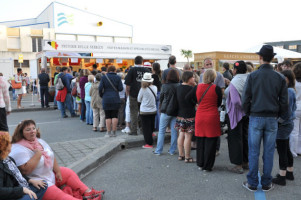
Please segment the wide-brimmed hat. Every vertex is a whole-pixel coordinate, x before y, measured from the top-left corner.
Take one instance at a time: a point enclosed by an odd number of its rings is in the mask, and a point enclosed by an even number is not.
[[[152,78],[152,74],[147,72],[145,73],[144,74],[142,80],[142,81],[147,82],[153,82],[154,79]]]
[[[273,57],[277,54],[275,53],[274,52],[273,47],[270,45],[263,45],[259,52],[256,52],[256,54],[257,54],[264,57]]]

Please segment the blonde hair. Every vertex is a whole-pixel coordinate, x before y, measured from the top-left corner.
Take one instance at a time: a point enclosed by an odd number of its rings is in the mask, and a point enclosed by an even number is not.
[[[203,77],[203,83],[207,84],[212,83],[213,83],[216,77],[216,71],[213,69],[207,69],[204,74]]]
[[[94,75],[88,75],[88,82],[94,82]]]
[[[152,86],[152,82],[150,82],[142,81],[141,83],[141,87],[144,88],[146,88],[150,86],[151,84]]]
[[[11,145],[10,136],[8,132],[6,132],[0,131],[0,159],[3,160],[8,156],[10,148],[8,147]]]
[[[91,74],[91,72],[87,69],[82,69],[83,71],[83,76],[87,76]]]

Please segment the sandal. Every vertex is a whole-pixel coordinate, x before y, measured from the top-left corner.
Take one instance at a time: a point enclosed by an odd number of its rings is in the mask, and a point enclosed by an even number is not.
[[[244,172],[242,167],[240,167],[234,166],[236,167],[228,168],[228,170],[234,173],[241,174],[245,173]]]
[[[93,127],[93,131],[95,131],[96,133],[97,129],[96,127],[95,127]]]
[[[185,163],[194,163],[195,161],[195,159],[194,161],[192,157],[189,158],[185,158]]]
[[[183,156],[178,156],[178,160],[181,161],[185,159],[185,157]]]

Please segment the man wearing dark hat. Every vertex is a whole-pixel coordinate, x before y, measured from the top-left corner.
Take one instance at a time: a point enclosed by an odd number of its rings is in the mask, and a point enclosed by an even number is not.
[[[258,179],[258,162],[260,151],[261,140],[263,140],[263,173],[261,177],[262,191],[269,191],[273,189],[272,178],[271,174],[273,166],[273,162],[278,123],[277,118],[283,116],[288,109],[288,98],[286,82],[284,76],[274,71],[270,63],[276,54],[273,51],[273,47],[269,45],[264,45],[257,54],[258,54],[261,65],[258,70],[251,73],[248,78],[246,83],[242,97],[243,108],[246,114],[249,115],[249,134],[248,138],[249,148],[249,172],[247,176],[247,181],[243,182],[243,186],[250,191],[256,191],[259,182]]]

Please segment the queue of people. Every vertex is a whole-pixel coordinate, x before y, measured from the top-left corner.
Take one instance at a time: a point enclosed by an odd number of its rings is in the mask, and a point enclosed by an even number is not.
[[[140,55],[135,58],[135,66],[131,67],[127,73],[123,83],[122,78],[124,74],[112,66],[99,72],[82,69],[78,75],[72,76],[70,69],[63,67],[57,75],[55,81],[57,92],[56,99],[63,118],[69,117],[64,110],[66,106],[69,110],[72,117],[78,117],[81,121],[93,126],[92,130],[106,132],[105,137],[115,137],[117,129],[120,124],[120,114],[124,114],[126,128],[121,131],[131,136],[138,135],[139,129],[144,135],[145,145],[141,148],[154,149],[153,154],[160,156],[163,152],[165,133],[169,127],[171,134],[171,140],[168,154],[173,155],[178,154],[178,160],[188,163],[195,163],[200,170],[210,172],[214,170],[215,160],[220,148],[221,124],[220,106],[224,103],[228,130],[227,138],[230,162],[233,166],[228,169],[232,172],[242,174],[248,170],[247,179],[242,185],[249,191],[256,191],[259,183],[258,177],[260,146],[262,139],[264,149],[263,162],[264,166],[261,179],[261,183],[263,191],[269,191],[273,189],[275,184],[286,185],[286,180],[294,180],[293,169],[293,159],[301,153],[300,113],[301,107],[301,63],[290,67],[273,69],[271,62],[275,55],[272,45],[264,45],[258,53],[261,66],[255,71],[252,63],[237,60],[233,65],[233,69],[229,70],[229,65],[224,65],[225,73],[221,74],[213,69],[213,62],[209,57],[204,60],[203,73],[198,75],[187,65],[183,71],[176,68],[176,56],[169,57],[169,68],[161,72],[159,63],[143,63],[143,59]],[[38,177],[48,184],[40,183],[40,189],[48,187],[44,196],[51,199],[54,194],[66,195],[58,192],[61,181],[70,186],[75,193],[86,198],[99,198],[104,191],[96,191],[85,186],[71,170],[59,167],[48,144],[40,138],[40,134],[36,129],[34,121],[25,120],[16,128],[12,141],[13,145],[11,155],[13,161],[23,175],[30,177]],[[273,178],[272,174],[274,153],[276,145],[279,156],[279,173]],[[154,147],[154,133],[157,128],[158,132],[156,149]],[[191,157],[191,151],[196,142],[196,158]],[[76,181],[67,182],[66,175]],[[29,153],[28,149],[35,149],[34,153]],[[122,99],[126,100],[121,110]],[[18,183],[14,184],[19,187],[24,185]],[[30,165],[23,165],[29,161]],[[2,161],[8,157],[4,156]],[[126,93],[124,97],[122,91]]]

